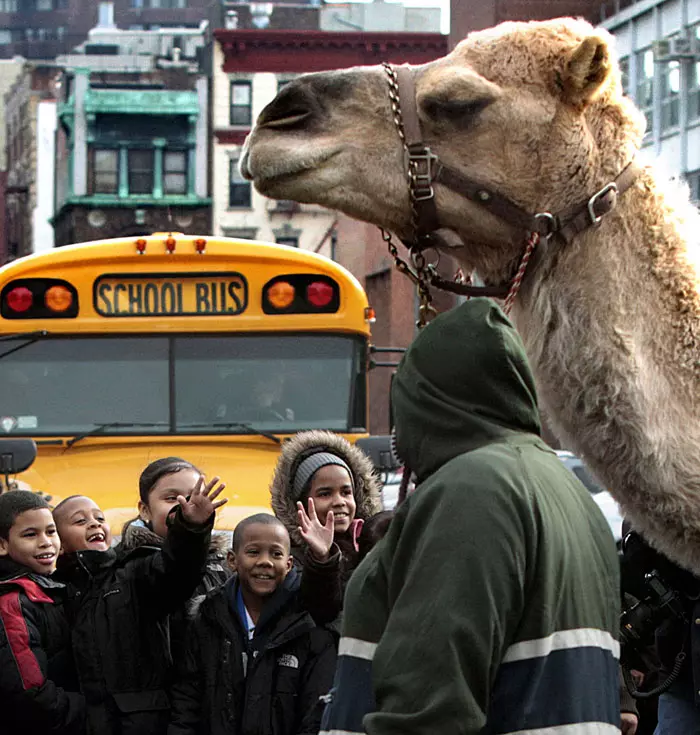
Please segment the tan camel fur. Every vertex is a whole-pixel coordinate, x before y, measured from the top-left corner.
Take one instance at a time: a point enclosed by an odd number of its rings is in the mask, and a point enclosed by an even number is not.
[[[686,193],[646,168],[598,227],[588,229],[567,245],[554,239],[538,248],[511,315],[522,334],[537,381],[543,406],[564,444],[579,453],[615,496],[629,519],[662,551],[700,573],[700,427],[697,396],[700,385],[700,297],[698,293],[700,220]],[[450,55],[414,70],[423,138],[445,163],[506,196],[530,212],[558,212],[583,202],[618,174],[639,150],[645,121],[623,93],[610,35],[580,20],[560,19],[538,23],[510,23],[468,36]],[[263,112],[246,145],[241,168],[263,195],[321,204],[410,237],[410,213],[402,149],[391,114],[386,73],[379,67],[368,67],[303,76],[285,88]],[[488,283],[503,283],[512,277],[523,248],[524,234],[486,212],[483,208],[437,185],[436,196],[441,225],[458,233],[466,244],[453,253]]]

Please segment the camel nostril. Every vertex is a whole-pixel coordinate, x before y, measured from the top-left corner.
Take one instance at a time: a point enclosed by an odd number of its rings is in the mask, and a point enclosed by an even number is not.
[[[298,83],[291,82],[280,91],[276,98],[264,108],[257,121],[258,126],[278,129],[292,127],[307,119],[313,114],[314,106],[313,101],[306,89]]]
[[[307,110],[289,110],[283,117],[274,119],[263,119],[262,114],[258,123],[259,125],[270,128],[288,128],[297,124],[310,116],[311,112]]]

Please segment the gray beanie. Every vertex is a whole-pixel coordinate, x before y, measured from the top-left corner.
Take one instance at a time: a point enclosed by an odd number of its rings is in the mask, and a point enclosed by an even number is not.
[[[353,474],[349,466],[341,457],[329,452],[318,452],[308,457],[301,462],[294,475],[292,491],[294,500],[298,500],[301,496],[308,482],[317,471],[323,467],[331,465],[341,466],[347,470],[354,488],[354,479]]]

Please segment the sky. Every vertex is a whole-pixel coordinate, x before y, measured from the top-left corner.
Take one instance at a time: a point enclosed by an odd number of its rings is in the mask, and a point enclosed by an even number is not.
[[[438,7],[442,9],[441,18],[441,31],[446,34],[449,33],[449,14],[450,0],[385,0],[388,2],[398,2],[410,7]],[[355,2],[371,2],[374,0],[352,0]],[[344,0],[326,0],[330,2],[338,1],[341,2]]]

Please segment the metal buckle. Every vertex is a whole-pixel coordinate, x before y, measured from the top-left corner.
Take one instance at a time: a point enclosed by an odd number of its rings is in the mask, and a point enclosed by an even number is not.
[[[546,223],[546,231],[537,230],[538,234],[546,240],[549,240],[559,228],[559,223],[556,216],[549,212],[543,212],[533,215],[536,222],[541,222]]]
[[[412,194],[414,201],[422,201],[434,198],[433,179],[433,165],[438,162],[438,156],[432,153],[429,147],[423,147],[416,151],[408,150],[408,159],[407,163],[411,178],[412,188]]]
[[[618,185],[614,182],[609,183],[596,193],[588,200],[587,207],[591,225],[597,225],[603,217],[606,214],[614,207],[614,203],[610,208],[598,216],[595,211],[595,206],[601,198],[611,192],[618,193]]]

